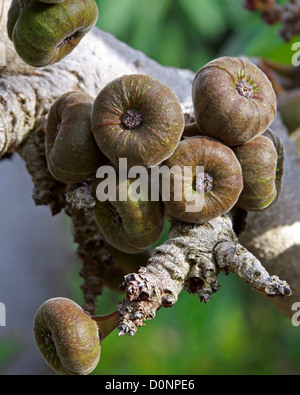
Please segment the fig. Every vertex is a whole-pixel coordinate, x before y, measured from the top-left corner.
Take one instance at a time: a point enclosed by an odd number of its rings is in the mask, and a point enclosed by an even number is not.
[[[134,74],[132,75],[125,75],[110,82],[99,94],[95,100],[92,113],[92,130],[99,147],[115,166],[118,166],[119,158],[127,158],[129,167],[140,165],[149,168],[157,165],[170,156],[176,148],[180,140],[184,127],[184,118],[179,100],[171,89],[159,81],[147,75]]]
[[[197,73],[193,82],[192,91],[192,96],[194,107],[196,121],[203,134],[218,140],[229,146],[236,146],[248,141],[255,137],[264,133],[275,119],[277,102],[275,93],[272,84],[266,75],[257,66],[246,60],[241,58],[221,57],[210,62],[200,69]]]
[[[105,182],[105,178],[100,178],[94,177],[92,183],[92,194],[96,201],[96,204],[93,210],[96,222],[102,234],[108,243],[121,251],[131,254],[140,253],[146,250],[158,241],[163,233],[165,221],[165,208],[162,201],[151,200],[150,191],[141,199],[132,199],[131,192],[131,188],[134,181],[128,178],[121,180],[117,174],[116,186],[116,192],[115,196],[107,196],[106,201],[104,197],[98,200],[99,194],[98,187],[102,188],[101,183]]]
[[[235,155],[231,149],[217,140],[204,136],[183,139],[174,153],[163,165],[170,169],[171,179],[170,186],[170,197],[169,201],[164,200],[168,213],[174,217],[189,223],[194,223],[203,224],[217,217],[230,211],[237,201],[243,188],[242,171],[241,166]],[[188,208],[193,201],[195,202],[194,207]],[[179,190],[180,187],[181,200],[177,194]],[[171,172],[172,167],[175,169],[174,173]],[[163,189],[160,193],[164,196]]]
[[[284,159],[283,147],[279,139],[268,130],[264,135],[259,136],[233,149],[242,167],[244,188],[238,200],[237,205],[246,210],[251,211],[260,211],[268,208],[276,202],[279,196],[281,188],[281,183],[283,172],[283,157]]]
[[[97,323],[77,304],[71,300],[66,298],[53,298],[43,303],[38,309],[35,315],[33,331],[36,344],[42,356],[47,364],[57,373],[63,375],[86,375],[92,372],[99,362],[101,349],[99,329]]]
[[[46,134],[46,153],[48,168],[53,177],[63,183],[68,184],[82,182],[95,175],[98,168],[108,161],[100,150],[94,139],[91,129],[90,115],[92,110],[93,98],[84,92],[78,91],[70,91],[59,97],[52,105],[49,112],[45,128]]]
[[[102,275],[103,284],[113,291],[120,293],[121,291],[120,287],[124,281],[124,276],[130,273],[134,273],[138,272],[140,267],[146,267],[151,256],[151,250],[150,248],[144,251],[133,254],[126,253],[118,249],[107,243],[106,243],[105,247],[112,255],[112,259],[111,264],[107,265],[104,269]]]
[[[21,3],[14,0],[9,11],[7,27],[9,36],[12,40],[16,51],[21,58],[28,64],[37,67],[41,67],[55,63],[62,59],[74,49],[85,35],[96,23],[98,16],[98,10],[95,0],[80,0],[46,1],[32,0],[22,7]]]

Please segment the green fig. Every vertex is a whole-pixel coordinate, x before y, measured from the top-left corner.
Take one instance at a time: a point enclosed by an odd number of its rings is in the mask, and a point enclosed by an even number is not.
[[[92,130],[99,147],[115,166],[119,165],[119,158],[127,158],[129,167],[140,165],[149,168],[157,165],[170,156],[176,148],[181,138],[184,126],[184,118],[179,100],[171,89],[159,81],[147,75],[133,74],[120,77],[109,83],[99,94],[95,100],[92,113]]]
[[[27,64],[37,67],[41,67],[55,63],[62,59],[73,50],[84,36],[96,23],[98,16],[98,10],[95,0],[66,0],[59,2],[42,2],[38,0],[31,0],[25,7],[21,8],[17,2],[13,2],[9,13],[8,30],[8,34],[12,39],[17,53]]]
[[[257,66],[246,60],[241,58],[221,57],[210,62],[200,69],[194,78],[192,89],[192,97],[197,125],[204,135],[214,138],[229,146],[235,146],[243,143],[263,133],[275,119],[277,102],[275,93],[272,85],[270,81],[267,77]]]
[[[91,129],[90,115],[92,108],[93,98],[81,91],[71,91],[59,97],[52,105],[49,112],[45,128],[46,134],[46,155],[48,168],[53,177],[59,181],[66,184],[77,183],[85,181],[94,175],[99,167],[104,164],[107,160],[98,147],[94,139]]]
[[[208,137],[201,136],[197,137],[192,137],[182,140],[173,155],[162,164],[170,169],[171,174],[170,191],[170,200],[163,198],[168,213],[174,217],[186,222],[203,224],[213,219],[230,211],[236,203],[243,188],[242,171],[241,166],[232,150],[220,142]],[[163,185],[162,181],[161,193],[164,197]],[[175,172],[171,172],[172,168]]]
[[[233,149],[242,167],[244,187],[237,203],[237,205],[248,211],[260,211],[269,208],[271,204],[275,204],[280,192],[280,188],[283,170],[283,149],[282,145],[278,144],[278,156],[274,143],[273,136],[268,132],[269,136],[263,135],[257,137]]]
[[[101,349],[101,339],[98,325],[78,304],[66,298],[53,298],[43,303],[38,309],[35,315],[33,331],[36,344],[42,356],[48,365],[57,373],[63,375],[86,375],[92,372],[99,362]]]

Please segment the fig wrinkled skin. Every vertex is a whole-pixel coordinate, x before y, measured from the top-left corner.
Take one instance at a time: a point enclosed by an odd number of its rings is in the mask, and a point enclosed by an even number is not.
[[[186,138],[199,136],[203,136],[203,133],[199,128],[196,122],[192,122],[185,125],[184,130],[182,136],[183,139]]]
[[[170,191],[170,201],[165,201],[167,213],[176,218],[185,222],[203,224],[213,219],[230,211],[237,201],[243,188],[242,173],[241,166],[232,150],[220,142],[206,136],[192,137],[182,140],[174,153],[164,164],[170,169],[178,165],[180,169],[179,176],[181,177],[182,199],[176,200],[175,190],[178,186],[180,182],[176,175],[171,174]],[[196,212],[188,212],[187,207],[197,197],[202,199],[202,204]],[[192,171],[190,176],[183,168],[190,167]],[[197,173],[197,166],[202,167],[203,173]]]
[[[41,305],[35,313],[33,331],[36,344],[42,356],[47,364],[57,373],[61,375],[87,375],[95,369],[100,359],[101,348],[99,330],[97,323],[77,304],[71,300],[59,297],[48,300]]]
[[[263,133],[275,119],[276,113],[277,99],[272,84],[266,75],[255,65],[245,59],[241,58],[221,57],[210,62],[200,69],[194,78],[192,89],[192,96],[194,107],[196,121],[203,134],[209,136],[218,140],[229,146],[234,146],[239,145]]]
[[[38,0],[31,0],[27,5],[21,8],[18,1],[13,1],[8,16],[8,21],[7,26],[8,34],[14,44],[15,49],[18,54],[26,63],[35,67],[43,67],[58,62],[72,51],[78,44],[85,35],[96,23],[98,16],[98,10],[95,0],[66,0],[59,2],[42,2]]]
[[[38,0],[41,2],[51,4],[55,4],[63,2],[65,0]]]
[[[134,74],[123,76],[112,81],[101,91],[95,100],[92,115],[92,129],[96,140],[100,148],[113,164],[118,166],[120,158],[127,158],[129,167],[140,165],[149,168],[157,165],[170,156],[176,148],[180,140],[184,127],[184,118],[179,100],[171,89],[159,81],[147,75],[139,74]]]
[[[107,160],[96,144],[91,129],[90,115],[91,113],[93,98],[84,92],[78,91],[72,91],[64,94],[57,99],[52,105],[49,112],[45,128],[46,134],[46,155],[48,168],[53,177],[62,183],[69,184],[83,182],[95,175],[98,167],[104,164]]]
[[[159,240],[163,232],[165,223],[165,207],[162,201],[151,200],[150,190],[148,196],[143,196],[143,199],[132,199],[130,193],[130,187],[134,179],[127,179],[116,183],[116,199],[109,198],[105,201],[100,201],[97,197],[97,189],[99,184],[105,179],[94,177],[92,183],[92,194],[96,202],[96,204],[93,210],[96,222],[102,234],[107,242],[120,251],[130,254],[140,253],[145,251]],[[120,192],[125,195],[127,190],[127,195],[126,199],[120,198]]]
[[[239,199],[237,205],[248,211],[260,211],[269,208],[278,198],[280,191],[280,187],[283,169],[283,154],[280,158],[276,151],[275,145],[271,139],[265,135],[261,135],[233,149],[242,167],[244,187]]]

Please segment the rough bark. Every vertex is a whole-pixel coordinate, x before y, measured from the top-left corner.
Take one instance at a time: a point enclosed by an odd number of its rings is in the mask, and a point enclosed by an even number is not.
[[[179,293],[184,289],[192,293],[197,293],[201,300],[207,301],[218,288],[217,276],[220,271],[235,272],[256,289],[270,295],[276,294],[283,295],[290,294],[287,283],[278,279],[277,275],[290,284],[293,291],[293,297],[286,298],[276,297],[270,299],[286,314],[290,315],[292,302],[300,299],[300,287],[296,284],[300,274],[300,268],[297,258],[300,247],[299,219],[300,215],[300,203],[297,198],[300,192],[299,173],[299,166],[295,144],[289,138],[279,119],[273,126],[284,142],[286,150],[286,168],[281,198],[275,207],[262,213],[253,213],[248,216],[246,227],[239,240],[249,249],[250,253],[241,246],[233,230],[235,225],[230,216],[221,217],[204,226],[190,226],[176,222],[173,226],[167,243],[155,250],[147,266],[138,273],[127,276],[123,286],[128,296],[120,303],[119,310],[123,317],[120,323],[120,332],[133,334],[138,326],[142,325],[143,320],[152,318],[160,307],[169,307],[174,304]],[[4,157],[17,150],[27,163],[32,161],[30,150],[33,133],[39,130],[41,139],[44,122],[51,104],[60,95],[71,90],[80,89],[95,97],[108,82],[124,74],[139,73],[149,74],[168,85],[178,96],[184,112],[187,117],[192,114],[191,89],[194,73],[189,70],[182,70],[170,67],[164,67],[106,33],[94,28],[71,54],[57,64],[39,69],[30,68],[19,61],[5,35],[1,35],[0,42],[4,43],[10,60],[0,72],[0,141],[0,157]],[[47,175],[46,190],[38,191],[37,202],[43,195],[51,206],[55,200],[54,211],[67,206],[67,212],[71,212],[66,201],[60,199],[65,192],[55,194],[57,189]],[[2,11],[1,32],[5,24],[5,10],[9,4],[9,0],[2,0],[0,7]],[[41,180],[36,174],[35,164],[28,168],[37,189]],[[268,270],[272,276],[262,267],[261,262]],[[52,197],[47,193],[51,189]]]

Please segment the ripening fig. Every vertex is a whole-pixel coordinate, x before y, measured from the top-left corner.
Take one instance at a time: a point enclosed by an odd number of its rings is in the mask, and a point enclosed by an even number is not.
[[[255,65],[245,59],[241,58],[222,57],[208,63],[199,70],[195,77],[192,88],[192,97],[197,125],[204,135],[214,138],[229,146],[235,146],[243,143],[263,133],[275,119],[277,102],[275,93],[272,84],[265,74]]]
[[[114,247],[126,253],[132,254],[139,253],[146,250],[158,241],[163,233],[165,222],[165,208],[162,201],[151,200],[150,191],[148,188],[145,196],[133,196],[133,179],[128,178],[123,180],[117,176],[115,195],[106,197],[103,193],[105,188],[106,183],[105,178],[100,178],[94,177],[92,184],[92,194],[95,198],[96,204],[93,210],[96,222],[106,241]],[[140,194],[143,195],[143,190]]]
[[[19,3],[19,0],[12,0],[10,7],[8,11],[7,22],[7,32],[8,36],[12,41],[12,37],[13,29],[17,20],[19,16],[21,11]]]
[[[67,184],[83,182],[93,176],[96,172],[99,166],[103,165],[107,160],[98,147],[94,139],[91,129],[90,115],[92,110],[93,98],[81,91],[72,91],[64,94],[58,98],[52,105],[49,112],[45,128],[46,134],[46,155],[48,168],[53,177],[59,181]]]
[[[98,10],[95,0],[78,0],[50,1],[31,0],[22,7],[21,2],[14,1],[9,12],[8,25],[8,33],[14,44],[17,53],[27,64],[37,67],[41,67],[55,63],[62,59],[71,52],[85,35],[96,23],[98,16]]]
[[[184,128],[183,135],[182,133],[182,138],[192,137],[199,136],[203,136],[203,133],[199,128],[196,122],[191,122],[193,123],[186,124]]]
[[[119,158],[127,158],[129,167],[140,165],[149,168],[157,165],[170,156],[176,148],[180,140],[184,126],[184,118],[179,100],[171,89],[159,81],[147,75],[139,74],[125,75],[110,82],[99,94],[95,100],[92,113],[92,130],[99,147],[116,167],[119,163]]]
[[[86,375],[92,372],[99,362],[101,349],[100,342],[101,340],[98,325],[78,304],[66,298],[53,298],[43,303],[38,309],[34,318],[34,325],[33,329],[36,344],[42,356],[48,365],[57,373],[63,375]]]
[[[208,137],[201,136],[183,139],[174,153],[163,165],[169,168],[171,176],[170,189],[170,199],[165,199],[163,189],[162,194],[168,213],[174,217],[185,222],[203,224],[217,217],[230,211],[238,200],[243,187],[242,173],[241,166],[235,155],[231,149],[220,142]]]
[[[283,170],[283,149],[282,145],[278,144],[278,155],[274,144],[275,138],[271,133],[268,138],[267,134],[259,136],[233,149],[242,167],[244,187],[238,201],[237,205],[248,211],[260,211],[267,208],[277,200],[280,192],[280,188]]]

